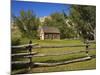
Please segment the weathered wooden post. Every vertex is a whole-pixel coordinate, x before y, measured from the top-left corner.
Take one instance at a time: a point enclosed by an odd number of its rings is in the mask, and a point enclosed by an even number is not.
[[[32,41],[30,40],[29,42],[29,46],[28,46],[30,54],[31,56],[32,50]]]
[[[86,43],[86,52],[87,56],[89,56],[88,51],[89,53],[89,48],[88,50],[89,46],[88,41]]]
[[[31,70],[32,64],[32,55],[31,57],[32,51],[32,41],[30,39],[28,49],[30,54],[29,55],[29,72]]]
[[[29,64],[29,70],[31,73],[32,63],[32,58],[33,57],[29,56],[29,61],[30,59]]]

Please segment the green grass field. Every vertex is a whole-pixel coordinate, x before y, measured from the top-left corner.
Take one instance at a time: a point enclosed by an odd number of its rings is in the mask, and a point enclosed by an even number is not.
[[[65,71],[80,70],[95,69],[96,67],[96,59],[94,58],[91,60],[85,61],[72,63],[68,64],[61,65],[57,66],[49,67],[38,67],[40,66],[32,68],[31,72],[33,73],[42,72],[50,72],[61,71]],[[33,57],[32,60],[34,62],[51,62],[49,63],[58,62],[65,61],[74,59],[78,58],[85,57],[87,56],[85,52],[83,52],[81,53],[70,54],[64,55],[54,56],[38,57]],[[63,48],[41,48],[31,50],[34,52],[38,52],[38,54],[44,54],[48,55],[53,54],[61,54],[74,51],[81,51],[85,50],[85,47],[65,47]],[[37,43],[41,46],[54,46],[69,45],[76,45],[83,44],[83,42],[79,40],[33,40],[33,43]],[[95,49],[96,45],[95,44],[91,44],[90,48],[92,49],[90,50],[89,51],[89,55],[96,55],[96,47]],[[13,61],[16,60],[18,61],[25,60],[23,61],[27,60],[26,61],[30,59],[24,58],[13,58],[12,62]],[[25,38],[24,40],[20,42],[23,44],[24,44],[28,42],[27,38],[26,40]],[[19,70],[24,68],[17,68],[19,69],[14,69],[14,71]],[[22,50],[18,52],[28,52],[24,50],[25,51]]]
[[[49,67],[42,67],[32,68],[32,72],[35,73],[48,72],[55,72],[60,71],[58,72],[63,71],[70,71],[83,70],[87,70],[96,69],[96,59],[94,57],[94,59],[86,61],[80,62],[78,62],[67,64],[57,66]]]

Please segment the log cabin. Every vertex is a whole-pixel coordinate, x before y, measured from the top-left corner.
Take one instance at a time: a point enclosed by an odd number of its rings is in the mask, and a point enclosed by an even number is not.
[[[40,40],[51,39],[52,40],[56,39],[60,39],[60,32],[58,28],[54,27],[46,26],[41,26],[43,27],[39,27],[38,31]]]

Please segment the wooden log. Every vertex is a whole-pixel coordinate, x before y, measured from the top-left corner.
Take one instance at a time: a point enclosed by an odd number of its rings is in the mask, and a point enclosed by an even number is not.
[[[36,46],[32,48],[57,48],[70,47],[84,47],[88,45],[86,44],[82,44],[84,45],[69,45],[57,46]],[[90,46],[89,43],[88,46]]]
[[[83,61],[91,59],[91,57],[83,57],[85,58],[80,58],[67,61],[60,62],[54,63],[34,63],[34,65],[45,66],[54,66],[59,65],[72,63],[77,62]]]
[[[95,45],[96,41],[94,40],[92,41],[88,41],[88,43],[94,43]]]
[[[37,44],[30,44],[34,47],[31,48],[57,48],[70,47],[84,47],[88,44],[76,45],[69,45],[57,46],[40,46]],[[14,50],[26,50],[28,48],[26,47],[30,45],[29,44],[25,44],[25,45],[14,46],[10,47]],[[89,43],[88,46],[90,46]]]
[[[20,69],[22,70],[13,71],[12,70],[11,75],[21,74],[29,71],[28,69]]]
[[[12,49],[19,49],[17,50],[23,49],[24,50],[25,48],[26,50],[29,45],[34,46],[32,47],[39,45],[37,43],[35,44],[27,44],[16,46],[11,46]]]
[[[35,62],[34,65],[38,65],[49,66],[57,65],[66,64],[70,63],[75,62],[86,60],[91,59],[91,57],[85,57],[83,58],[79,58],[71,60],[61,62],[53,63],[41,63]],[[27,64],[31,62],[29,61],[15,61],[11,62],[11,64]]]
[[[13,65],[14,64],[27,64],[31,62],[29,61],[14,61],[10,63]]]
[[[26,57],[43,57],[50,56],[54,56],[65,55],[72,54],[85,52],[85,50],[81,51],[77,51],[67,52],[60,54],[62,53],[58,54],[47,54],[49,55],[45,54],[39,54],[33,55],[23,56]]]
[[[12,57],[15,57],[26,56],[30,55],[30,53],[18,53],[16,54],[11,54]],[[33,55],[37,54],[37,52],[32,52],[31,55]]]
[[[15,57],[26,57],[24,58],[28,57],[26,58],[33,57],[39,57],[52,56],[56,56],[63,55],[74,54],[79,53],[86,52],[86,50],[82,50],[80,51],[76,51],[68,52],[57,54],[38,54],[38,52],[32,52],[32,54],[28,53],[23,53],[13,54],[10,56]],[[90,49],[88,50],[92,50],[94,49]]]
[[[48,54],[50,55],[42,54],[38,54],[38,52],[32,52],[31,54],[29,53],[21,53],[11,54],[12,57],[34,57],[32,56],[36,57],[40,57],[49,56],[53,56],[64,55],[77,53],[85,52],[85,50],[81,50],[83,51],[77,51],[67,52],[60,54],[62,53],[58,54]]]

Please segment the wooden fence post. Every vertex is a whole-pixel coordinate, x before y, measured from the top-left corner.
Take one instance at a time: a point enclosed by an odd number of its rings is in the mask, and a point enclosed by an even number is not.
[[[32,65],[32,57],[30,55],[29,60],[29,71],[31,71]]]
[[[31,70],[32,66],[32,55],[31,57],[32,51],[32,44],[31,46],[32,42],[30,39],[28,49],[30,53],[29,56],[29,72]]]
[[[32,44],[31,46],[32,42],[31,39],[29,42],[29,46],[28,46],[30,54],[32,53]]]
[[[88,41],[86,44],[86,52],[87,56],[89,56],[88,52],[89,54],[89,48],[88,50],[89,46]]]

